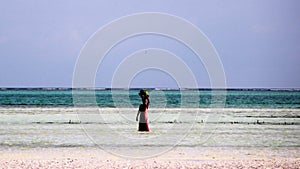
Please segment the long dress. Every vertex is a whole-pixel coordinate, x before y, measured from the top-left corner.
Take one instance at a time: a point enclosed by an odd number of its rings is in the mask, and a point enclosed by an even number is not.
[[[139,107],[139,126],[138,131],[148,131],[148,132],[150,131],[148,121],[148,109],[146,105],[142,104]]]

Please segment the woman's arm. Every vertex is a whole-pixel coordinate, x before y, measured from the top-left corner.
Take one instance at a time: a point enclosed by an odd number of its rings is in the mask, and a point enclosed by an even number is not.
[[[147,108],[149,108],[150,102],[149,96],[147,99],[148,103],[147,101]]]
[[[149,98],[147,98],[143,99],[144,110],[145,109],[147,108],[148,109],[150,101]]]
[[[136,117],[136,121],[138,121],[138,117],[140,113],[140,112],[139,110]]]

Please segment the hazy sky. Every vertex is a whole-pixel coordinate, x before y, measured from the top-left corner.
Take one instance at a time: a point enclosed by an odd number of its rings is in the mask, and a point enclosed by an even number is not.
[[[92,34],[105,25],[118,18],[135,13],[146,12],[160,12],[175,15],[185,19],[198,27],[210,40],[215,47],[223,64],[228,87],[233,88],[237,87],[250,88],[300,88],[300,0],[209,0],[205,1],[197,0],[192,1],[164,0],[150,1],[138,0],[110,1],[54,0],[9,0],[0,2],[0,87],[71,87],[75,63],[81,49]],[[119,63],[132,52],[145,48],[158,48],[165,49],[181,57],[191,69],[196,76],[199,87],[210,87],[209,78],[201,62],[196,63],[192,58],[193,53],[178,42],[166,37],[150,35],[131,38],[121,43],[108,53],[100,66],[95,80],[98,87],[105,87],[109,86],[114,71]],[[132,87],[174,87],[177,81],[165,73],[155,70],[148,70],[137,75],[132,81]]]

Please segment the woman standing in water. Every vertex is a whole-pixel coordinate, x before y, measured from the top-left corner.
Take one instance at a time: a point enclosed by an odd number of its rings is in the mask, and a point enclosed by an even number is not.
[[[142,100],[142,104],[140,104],[139,109],[139,110],[136,117],[136,121],[139,121],[139,124],[138,131],[144,131],[148,132],[150,131],[148,121],[148,108],[150,103],[149,94],[147,90],[143,89],[144,90],[140,90],[139,96],[140,96]]]

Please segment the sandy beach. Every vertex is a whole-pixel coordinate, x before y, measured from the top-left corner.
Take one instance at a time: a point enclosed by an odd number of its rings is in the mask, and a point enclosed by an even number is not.
[[[9,148],[1,150],[0,161],[0,168],[300,168],[300,163],[299,148],[284,148],[275,150],[254,148],[207,148],[195,147],[193,148],[182,147],[178,148],[175,148],[168,152],[161,155],[150,158],[133,159],[120,157],[106,152],[98,148],[39,148],[25,149]],[[119,151],[126,151],[126,147]]]

